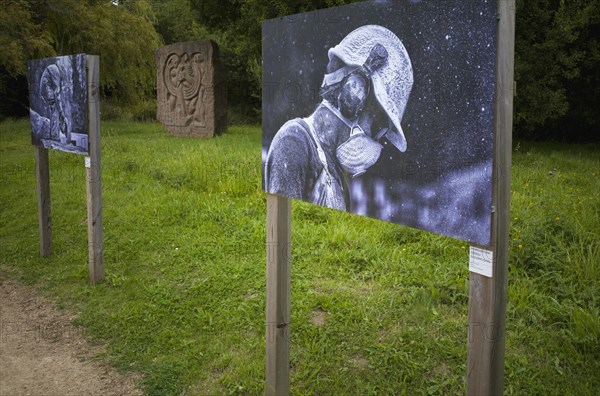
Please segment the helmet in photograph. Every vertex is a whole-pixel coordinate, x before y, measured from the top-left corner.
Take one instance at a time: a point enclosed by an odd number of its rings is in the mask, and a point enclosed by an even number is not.
[[[328,51],[328,55],[330,62],[335,56],[347,65],[344,69],[349,69],[363,66],[371,53],[372,49],[378,45],[383,46],[387,52],[387,58],[383,65],[374,70],[371,75],[372,87],[375,98],[390,120],[394,130],[388,130],[386,136],[390,142],[402,152],[406,151],[406,140],[401,126],[401,122],[413,84],[413,74],[411,62],[405,47],[396,35],[388,29],[378,25],[366,25],[356,29],[347,35],[339,44]]]

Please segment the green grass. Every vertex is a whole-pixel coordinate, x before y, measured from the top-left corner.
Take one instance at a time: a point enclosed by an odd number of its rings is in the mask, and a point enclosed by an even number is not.
[[[256,127],[233,127],[224,135],[210,140],[173,138],[155,123],[102,123],[103,202],[106,280],[94,287],[88,286],[84,157],[50,151],[53,234],[54,254],[47,258],[39,258],[34,149],[30,146],[28,121],[0,123],[0,271],[35,286],[59,304],[78,313],[76,322],[91,340],[109,345],[103,358],[122,370],[144,373],[143,388],[148,395],[183,394],[264,394],[265,337],[265,196],[260,187],[260,129]],[[291,385],[293,394],[380,394],[435,395],[464,394],[468,321],[468,245],[464,242],[294,201],[293,214],[291,356]],[[505,394],[594,395],[600,387],[600,167],[598,146],[586,146],[522,143],[514,149],[505,385]]]

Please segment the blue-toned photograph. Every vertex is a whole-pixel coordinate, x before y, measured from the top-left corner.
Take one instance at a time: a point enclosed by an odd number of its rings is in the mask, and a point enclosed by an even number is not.
[[[262,147],[263,189],[267,192],[429,231],[483,245],[490,244],[496,48],[496,1],[466,2],[458,1],[385,1],[365,2],[265,21],[263,25],[263,142]]]
[[[86,54],[73,55],[32,60],[28,62],[28,72],[30,116],[32,131],[32,144],[79,154],[88,154],[87,110],[88,106],[86,74]]]

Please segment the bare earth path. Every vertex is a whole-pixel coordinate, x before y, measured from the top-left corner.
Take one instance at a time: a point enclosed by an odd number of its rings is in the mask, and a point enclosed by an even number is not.
[[[33,288],[21,285],[7,278],[0,272],[0,396],[27,395],[37,396],[98,395],[141,395],[132,378],[124,376],[93,357],[103,349],[88,344],[82,336],[80,330],[72,325],[68,313],[60,312],[46,299],[37,295]]]

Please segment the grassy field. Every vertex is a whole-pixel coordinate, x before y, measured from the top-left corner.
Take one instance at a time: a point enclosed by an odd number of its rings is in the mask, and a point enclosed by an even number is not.
[[[91,341],[109,345],[103,358],[122,370],[142,372],[145,392],[150,395],[263,394],[265,353],[265,196],[260,187],[260,127],[232,127],[226,135],[210,140],[172,138],[157,123],[102,123],[103,200],[106,279],[99,286],[88,286],[84,157],[52,151],[50,155],[54,254],[47,258],[39,258],[34,148],[30,145],[29,123],[19,121],[0,123],[0,269],[9,276],[36,286],[46,295],[77,314],[76,322]],[[291,357],[292,394],[370,395],[374,394],[441,395],[464,394],[467,350],[468,246],[465,242],[294,201],[293,206]],[[598,395],[600,382],[600,146],[519,143],[515,147],[513,156],[511,230],[505,383],[505,395]]]

